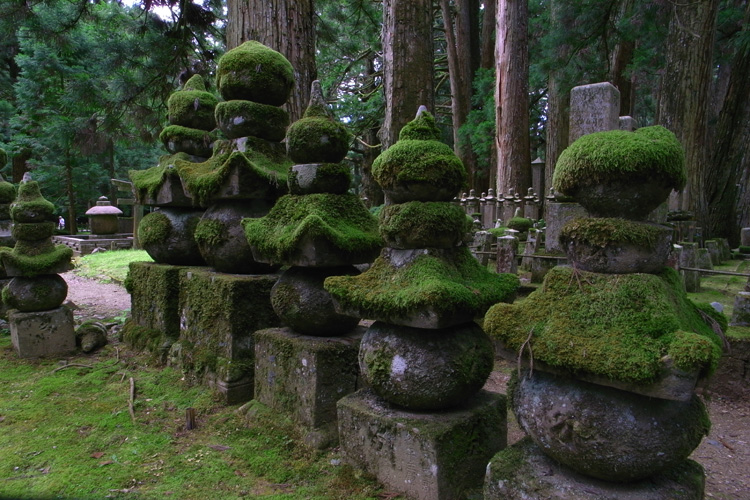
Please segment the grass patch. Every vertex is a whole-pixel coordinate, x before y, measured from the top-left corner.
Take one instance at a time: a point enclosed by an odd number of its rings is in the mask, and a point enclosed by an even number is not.
[[[25,360],[16,358],[7,330],[0,332],[0,446],[0,489],[2,498],[58,498],[201,499],[205,498],[376,499],[380,488],[361,473],[339,463],[337,454],[312,451],[301,444],[292,424],[259,404],[251,404],[247,413],[219,405],[205,388],[186,385],[179,370],[149,366],[143,357],[114,342],[94,355],[69,358],[70,368],[53,371],[63,365],[53,360]],[[185,409],[196,408],[197,430],[185,431]],[[131,376],[135,380],[134,421],[128,411]]]
[[[106,283],[115,282],[121,284],[125,281],[128,271],[130,262],[143,261],[152,262],[153,260],[145,250],[118,250],[116,251],[99,252],[80,257],[75,262],[76,266],[74,272],[80,276],[93,279]]]

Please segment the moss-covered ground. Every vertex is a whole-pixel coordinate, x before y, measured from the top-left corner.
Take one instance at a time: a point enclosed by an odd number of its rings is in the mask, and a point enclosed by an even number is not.
[[[55,360],[34,361],[17,359],[7,331],[0,331],[0,464],[0,497],[18,499],[76,498],[82,500],[108,498],[150,499],[176,498],[373,499],[380,493],[376,484],[340,462],[338,454],[311,451],[302,445],[291,424],[258,404],[240,412],[237,407],[221,407],[206,388],[188,386],[177,369],[150,367],[145,358],[134,354],[121,344],[111,344],[93,355],[68,358],[67,365]],[[188,432],[185,428],[186,408],[195,408],[197,428]],[[133,416],[129,412],[131,377],[134,383]]]

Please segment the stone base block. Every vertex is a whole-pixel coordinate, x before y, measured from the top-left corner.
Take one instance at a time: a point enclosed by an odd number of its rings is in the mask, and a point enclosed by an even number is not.
[[[365,328],[357,327],[353,332],[342,336],[332,337],[304,336],[288,328],[274,328],[255,332],[255,399],[269,407],[287,414],[305,429],[305,442],[313,447],[322,448],[335,445],[339,439],[336,424],[336,403],[343,397],[357,390],[359,376],[358,355],[359,347]]]
[[[494,454],[505,447],[507,442],[506,396],[481,390],[463,408],[433,413],[411,412],[395,409],[366,389],[344,397],[338,404],[338,414],[340,446],[348,462],[372,474],[390,490],[421,500],[445,500],[463,498],[465,490],[481,486],[487,463]]]
[[[150,262],[134,262],[129,265],[127,288],[131,296],[131,317],[136,326],[160,332],[166,337],[174,339],[178,338],[180,326],[179,309],[179,287],[180,271],[184,267]]]
[[[487,467],[484,488],[484,500],[526,500],[531,498],[538,500],[697,500],[703,499],[705,480],[704,469],[697,463],[689,459],[676,467],[641,481],[620,483],[607,482],[579,474],[559,464],[542,453],[541,449],[527,437],[517,443],[503,450],[494,456]]]
[[[76,345],[73,316],[71,310],[66,307],[59,307],[51,310],[35,312],[21,312],[13,309],[8,312],[12,344],[20,358],[47,357],[62,355],[75,351]]]

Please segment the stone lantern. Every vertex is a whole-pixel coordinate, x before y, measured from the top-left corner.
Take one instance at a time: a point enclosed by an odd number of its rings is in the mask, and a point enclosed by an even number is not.
[[[119,226],[118,217],[124,213],[119,209],[111,204],[107,197],[101,196],[94,207],[90,208],[85,214],[89,217],[91,234],[104,235],[114,234],[118,232]]]

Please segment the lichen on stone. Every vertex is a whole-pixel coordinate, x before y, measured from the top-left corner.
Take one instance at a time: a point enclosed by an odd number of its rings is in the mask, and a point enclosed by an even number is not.
[[[633,132],[617,130],[598,132],[582,136],[567,148],[560,156],[556,165],[552,184],[556,190],[566,194],[583,187],[614,180],[627,181],[631,179],[646,180],[659,183],[680,190],[685,185],[687,178],[684,163],[684,153],[681,145],[672,132],[660,126],[640,128]]]
[[[547,274],[542,287],[517,304],[498,304],[490,309],[485,318],[485,330],[493,337],[502,341],[509,349],[517,351],[527,342],[535,360],[575,373],[585,372],[624,382],[649,384],[659,376],[665,356],[671,357],[676,367],[683,370],[699,370],[702,376],[710,374],[716,367],[721,354],[721,344],[716,334],[703,319],[695,305],[688,300],[676,271],[667,267],[661,274],[601,274],[578,271],[565,267],[556,267]]]
[[[249,243],[254,248],[274,262],[286,262],[298,248],[300,242],[307,238],[322,238],[341,251],[357,254],[375,252],[383,244],[377,232],[377,221],[367,210],[356,195],[318,193],[306,195],[287,195],[279,199],[267,216],[259,219],[244,219],[242,223]]]
[[[519,283],[516,275],[492,273],[480,265],[466,247],[456,248],[451,259],[430,255],[422,255],[402,267],[396,267],[381,256],[375,262],[369,270],[358,276],[339,276],[326,279],[324,288],[346,309],[361,311],[365,318],[389,318],[404,317],[422,310],[430,309],[449,314],[458,311],[467,311],[476,316],[483,314],[491,305],[508,300],[514,295]]]

